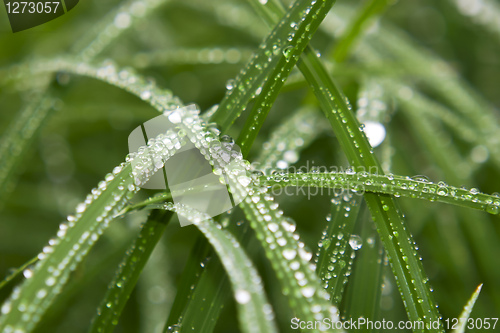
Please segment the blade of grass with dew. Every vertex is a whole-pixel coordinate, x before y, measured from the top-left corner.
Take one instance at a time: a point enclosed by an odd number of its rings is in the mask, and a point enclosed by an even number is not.
[[[346,290],[346,295],[344,305],[344,315],[348,318],[365,318],[374,321],[379,320],[380,310],[380,304],[383,280],[382,276],[383,268],[383,259],[384,251],[376,230],[374,226],[371,222],[366,214],[366,218],[362,218],[362,229],[361,233],[362,243],[362,248],[358,250],[356,261],[354,264],[353,271],[349,279],[349,283]],[[369,332],[378,332],[373,330]],[[365,329],[366,332],[370,331]]]
[[[397,278],[399,288],[407,309],[409,319],[415,321],[425,319],[431,321],[438,321],[440,316],[428,285],[428,279],[425,275],[422,264],[415,249],[415,246],[405,226],[402,214],[393,198],[367,193],[365,197],[389,257],[394,273]],[[366,169],[375,168],[381,172],[383,172],[364,134],[361,130],[358,122],[347,103],[345,98],[335,85],[316,56],[310,52],[306,52],[303,62],[298,65],[311,85],[322,107],[334,130],[345,153],[354,167]]]
[[[462,218],[461,222],[467,231],[467,235],[473,248],[473,253],[480,270],[487,282],[493,284],[500,279],[500,267],[490,265],[491,260],[495,260],[491,255],[500,251],[499,241],[491,221],[488,221],[485,217],[477,215],[470,211],[466,210],[461,214]],[[455,160],[459,159],[459,153],[454,151],[454,146],[445,146],[440,142],[446,142],[449,140],[441,140],[435,135],[440,132],[436,125],[431,123],[428,119],[420,117],[413,112],[407,112],[405,113],[413,124],[417,124],[414,129],[421,138],[422,143],[425,145],[424,149],[432,154],[433,158],[442,169],[448,179],[457,182],[468,182],[468,174],[462,175],[461,171],[466,168],[457,168],[456,165],[468,165],[464,162],[457,161],[455,165],[448,162],[455,156]],[[492,196],[483,198],[484,209],[491,214],[497,215],[500,209],[497,194]],[[500,308],[500,294],[494,292],[493,297],[497,307]],[[474,194],[480,192],[475,188],[471,188],[468,195],[474,198]],[[414,107],[407,100],[403,105],[405,109]]]
[[[267,54],[276,56],[278,59],[276,63],[272,60],[267,62],[273,63],[271,73],[265,80],[263,85],[259,87],[255,95],[257,95],[244,126],[239,136],[238,140],[242,153],[246,156],[251,146],[264,122],[286,79],[299,59],[300,55],[306,47],[322,21],[330,10],[335,1],[317,1],[311,6],[305,1],[297,1],[295,5],[290,10],[284,20],[282,20],[264,43],[268,45],[265,49],[261,51],[265,56]],[[260,66],[266,66],[266,63],[262,64],[258,61],[255,65],[251,63],[243,72],[250,72],[251,66],[256,66],[258,70]],[[280,42],[280,40],[287,40],[288,42]],[[233,116],[238,115],[233,112]],[[303,6],[299,5],[304,2]]]
[[[60,225],[57,239],[51,240],[48,245],[38,257],[39,261],[34,267],[32,277],[25,280],[3,305],[2,310],[3,315],[0,319],[0,331],[6,331],[18,329],[29,332],[33,330],[40,319],[69,278],[69,274],[73,271],[109,223],[112,217],[128,198],[129,193],[133,193],[134,188],[128,189],[132,185],[131,166],[125,164],[117,168],[114,175],[110,174],[106,181],[101,182],[100,189],[95,189],[94,193],[101,193],[98,195],[90,194],[85,202],[80,204],[76,210],[78,215],[68,217],[68,222]]]
[[[214,248],[221,260],[232,283],[235,298],[239,308],[238,315],[239,313],[240,327],[243,332],[277,332],[276,326],[274,322],[274,315],[265,295],[261,279],[251,261],[243,250],[240,245],[229,232],[223,230],[208,215],[201,213],[181,204],[166,204],[165,208],[176,212],[189,219],[207,238]]]
[[[416,251],[414,243],[405,227],[402,215],[393,197],[366,193],[365,197],[390,260],[410,320],[416,321],[424,319],[428,321],[438,321],[440,317],[429,287],[426,283],[430,280],[425,276],[422,264]],[[311,48],[306,48],[299,63],[299,68],[311,86],[334,130],[343,150],[354,167],[367,169],[375,167],[378,171],[382,172],[381,168],[356,119],[352,113],[346,99],[336,86]],[[437,330],[432,331],[442,331],[442,326]]]
[[[3,135],[0,141],[0,155],[3,157],[0,163],[0,202],[3,202],[2,198],[12,186],[8,185],[13,183],[15,171],[20,164],[25,153],[30,146],[33,139],[49,114],[55,99],[52,95],[46,93],[46,87],[41,87],[40,96],[31,101],[26,108],[17,113],[16,117],[13,121],[9,131]],[[113,41],[124,32],[129,30],[139,19],[131,19],[139,13],[142,19],[152,12],[156,7],[162,3],[162,0],[158,0],[138,1],[134,0],[128,2],[118,10],[116,14],[110,15],[97,24],[102,27],[106,27],[98,32],[96,37],[93,32],[84,36],[79,40],[86,41],[90,44],[81,47],[81,53],[78,47],[76,52],[81,54],[77,57],[87,61],[91,61],[97,56]],[[20,70],[19,73],[26,73],[27,77],[31,76],[32,69],[28,66],[25,71]]]
[[[453,333],[463,333],[465,332],[465,328],[469,326],[468,324],[468,320],[472,311],[481,291],[483,284],[480,284],[476,289],[469,300],[468,301],[459,317],[458,322],[459,323],[457,328],[453,330]]]
[[[256,161],[261,166],[260,170],[274,167],[278,161],[293,163],[297,160],[301,150],[307,147],[321,131],[322,125],[319,114],[313,108],[300,108],[288,119],[284,123],[274,130]],[[209,319],[213,320],[217,319],[218,315],[209,315],[209,311],[204,311],[207,306],[205,301],[195,305],[195,299],[211,299],[210,307],[218,309],[222,307],[225,297],[223,292],[219,290],[226,287],[225,282],[226,276],[220,277],[217,274],[222,267],[218,258],[212,258],[203,270],[202,276],[196,284],[195,290],[191,292],[193,283],[183,283],[179,288],[180,295],[176,296],[176,301],[183,310],[186,306],[184,301],[191,298],[189,308],[196,312],[197,317],[182,315],[182,323],[176,323],[181,316],[181,311],[172,311],[164,331],[177,324],[181,326],[193,327]],[[222,220],[223,227],[231,232],[242,245],[248,237],[246,230],[234,230],[234,222],[229,222],[227,227]],[[213,290],[213,280],[217,281],[225,279],[218,284],[216,297],[207,297],[206,289]],[[182,275],[191,282],[192,273],[188,272]],[[199,268],[202,258],[198,258],[193,264]],[[251,178],[259,175],[261,171],[255,171]],[[210,330],[206,325],[201,325],[203,329]]]
[[[203,65],[240,64],[251,58],[253,50],[246,48],[224,48],[215,47],[211,48],[179,48],[164,50],[157,50],[149,52],[142,52],[130,57],[118,58],[118,63],[124,63],[131,64],[134,68],[139,69],[158,66],[190,64],[191,65]]]
[[[51,331],[54,326],[60,319],[62,317],[66,316],[69,308],[71,308],[72,301],[82,295],[82,291],[96,284],[102,279],[103,271],[102,267],[109,267],[115,264],[123,257],[123,253],[127,250],[128,244],[124,243],[118,243],[120,244],[115,244],[111,251],[107,253],[94,265],[88,270],[85,268],[85,274],[80,278],[69,280],[67,286],[64,287],[64,292],[60,293],[54,301],[49,310],[42,317],[40,322],[37,326],[36,331],[40,332]]]
[[[18,268],[16,269],[7,276],[1,281],[0,282],[0,289],[1,289],[11,282],[14,279],[22,274],[25,269],[37,262],[38,258],[34,257]]]
[[[315,173],[287,174],[287,181],[283,180],[281,175],[271,175],[261,176],[259,182],[261,186],[274,186],[278,187],[295,186],[304,186],[347,189],[357,191],[363,189],[369,193],[377,193],[387,195],[394,195],[398,197],[402,196],[410,198],[424,199],[433,202],[440,202],[483,211],[496,216],[500,211],[500,197],[496,195],[492,195],[481,193],[476,189],[458,188],[441,182],[435,183],[431,182],[422,176],[415,176],[414,179],[408,176],[371,174],[364,172],[348,172],[346,173]]]
[[[151,152],[155,150],[154,157],[162,159],[167,158],[176,151],[176,147],[169,148],[162,146],[159,152],[148,146],[128,157],[128,161],[118,166],[99,183],[97,188],[93,189],[84,202],[76,206],[76,216],[68,216],[68,223],[61,224],[56,238],[49,241],[49,243],[38,256],[39,261],[34,267],[32,277],[24,281],[21,285],[2,306],[2,316],[0,320],[0,330],[18,329],[28,331],[32,331],[54,299],[62,290],[68,279],[70,274],[83,259],[117,213],[121,211],[126,202],[138,189],[133,181],[146,181],[149,174],[157,170],[158,165],[154,165]],[[167,137],[175,141],[177,137],[171,130],[159,137]],[[131,163],[135,157],[141,163],[135,162],[142,167],[132,169]],[[159,142],[152,142],[156,149]]]
[[[355,255],[355,250],[359,250],[359,236],[352,235],[358,216],[360,204],[362,199],[361,195],[348,193],[350,194],[335,194],[331,201],[332,203],[331,213],[327,216],[327,226],[318,245],[318,253],[316,269],[317,273],[324,283],[324,287],[330,295],[332,301],[335,305],[340,306],[343,296],[348,277],[351,273],[352,265]]]
[[[274,100],[281,86],[304,48],[321,21],[334,3],[333,0],[318,1],[313,4],[307,1],[297,1],[260,46],[259,50],[231,84],[228,91],[211,120],[219,125],[219,129],[224,133],[241,114],[251,100],[257,98],[255,105],[260,106],[264,103],[270,103],[264,107],[268,109]],[[245,146],[241,148],[245,156],[249,145],[254,140],[246,139],[244,134],[239,142],[246,142]],[[253,121],[254,113],[248,117]],[[317,19],[312,19],[313,15],[317,15]],[[306,27],[312,33],[307,33]],[[298,45],[293,46],[292,41]]]
[[[107,290],[106,294],[97,310],[97,314],[94,318],[89,332],[97,332],[102,333],[109,332],[113,332],[118,322],[122,312],[136,284],[143,269],[156,245],[163,234],[168,222],[173,214],[169,212],[153,210],[143,225],[140,232],[129,248]]]
[[[282,290],[287,297],[293,310],[304,320],[318,320],[318,318],[331,318],[338,320],[338,309],[327,302],[328,296],[322,289],[317,277],[309,262],[312,257],[311,253],[304,249],[304,244],[299,241],[299,235],[294,233],[296,227],[281,215],[283,214],[273,197],[266,193],[266,189],[261,189],[250,186],[252,182],[251,174],[247,174],[251,164],[247,161],[236,159],[229,164],[222,156],[209,154],[206,150],[200,152],[212,163],[216,163],[222,168],[230,169],[226,176],[231,187],[234,200],[240,204],[264,249],[266,254],[282,285]],[[203,144],[200,138],[195,135],[194,126],[204,127],[204,123],[191,119],[185,120],[181,110],[176,110],[182,120],[181,124],[190,140],[197,144]],[[222,144],[212,132],[205,131],[205,140],[209,140],[211,148],[216,152],[216,147]]]

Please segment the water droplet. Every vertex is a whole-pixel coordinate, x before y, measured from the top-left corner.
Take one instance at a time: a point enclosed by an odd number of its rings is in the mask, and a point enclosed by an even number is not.
[[[234,79],[231,79],[227,81],[226,84],[226,89],[229,90],[233,90],[235,86],[235,84],[236,84]]]
[[[287,47],[283,49],[283,54],[287,60],[289,60],[293,52],[293,46],[287,46]]]
[[[362,246],[362,239],[360,236],[356,235],[351,235],[350,239],[349,240],[349,244],[354,251],[359,250]]]
[[[250,301],[251,297],[250,293],[248,291],[240,289],[236,291],[235,296],[236,301],[240,304],[246,304]]]
[[[377,147],[384,141],[386,134],[385,126],[378,122],[370,121],[366,121],[365,123],[364,121],[364,126],[363,130],[369,142],[372,147]]]
[[[312,297],[315,293],[315,289],[313,287],[309,286],[305,287],[304,286],[301,290],[302,295],[307,298],[308,298]]]

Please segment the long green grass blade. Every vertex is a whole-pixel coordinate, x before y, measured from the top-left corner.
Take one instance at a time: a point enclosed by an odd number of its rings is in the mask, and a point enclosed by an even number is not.
[[[346,31],[336,45],[332,57],[336,63],[341,63],[347,58],[354,44],[363,31],[373,18],[383,12],[386,8],[393,0],[366,0],[361,9],[356,14],[355,18],[350,21]]]
[[[168,157],[181,147],[180,144],[171,148],[161,145],[161,150],[152,150],[153,145],[158,148],[159,142],[151,141],[151,147],[144,147],[136,153],[130,155],[125,162],[115,168],[112,173],[108,174],[76,209],[76,215],[68,217],[67,223],[62,223],[55,239],[50,240],[48,244],[38,256],[39,261],[34,268],[32,277],[24,281],[20,286],[3,305],[3,315],[0,319],[0,330],[19,330],[32,331],[54,299],[62,290],[68,279],[70,274],[82,260],[112,220],[123,208],[128,199],[139,189],[133,184],[147,179],[148,175],[157,170],[159,166],[153,164],[153,157],[164,159]],[[176,135],[170,131],[165,136],[176,142]],[[136,168],[133,169],[131,163],[137,157]],[[155,151],[155,156],[151,155],[151,151]]]
[[[405,226],[402,215],[393,197],[366,193],[365,197],[390,260],[410,320],[438,321],[440,317],[429,287],[427,284],[428,280],[424,273],[423,267],[416,251],[415,246]],[[370,168],[376,168],[378,172],[383,173],[380,166],[350,107],[343,95],[333,82],[328,73],[315,54],[308,48],[302,56],[302,62],[299,62],[299,68],[315,93],[325,114],[336,134],[342,148],[355,170],[361,168],[365,171]]]
[[[257,58],[255,64],[250,63],[248,67],[255,66],[257,70],[268,67],[271,69],[263,84],[259,89],[255,100],[238,140],[243,154],[247,155],[250,148],[265,120],[286,79],[298,60],[300,55],[306,47],[322,21],[335,2],[336,1],[316,1],[311,5],[306,1],[297,1],[294,6],[290,8],[286,15],[264,42],[264,48],[260,51],[261,59]],[[248,81],[249,76],[241,76],[241,81]],[[252,69],[247,67],[244,72],[250,73]],[[261,94],[262,89],[267,93]],[[281,42],[286,40],[289,42]]]
[[[127,302],[139,279],[139,277],[151,254],[162,235],[172,214],[171,212],[157,211],[153,211],[143,225],[141,230],[137,237],[132,243],[119,267],[118,271],[110,284],[101,304],[98,309],[89,332],[112,332],[118,323],[121,314]]]
[[[232,283],[235,298],[239,308],[239,318],[242,332],[278,332],[273,320],[274,316],[271,306],[267,302],[260,277],[248,257],[239,244],[229,232],[225,231],[210,218],[206,214],[200,213],[186,206],[179,204],[172,205],[167,204],[165,208],[176,212],[184,216],[194,223],[207,238],[214,248],[221,260]]]
[[[355,251],[361,249],[361,241],[359,236],[353,234],[354,229],[358,216],[362,196],[355,194],[336,194],[332,200],[332,208],[330,213],[327,218],[328,225],[321,238],[319,245],[319,254],[317,260],[317,270],[319,277],[323,280],[324,286],[331,296],[332,302],[338,306],[340,306],[348,278],[351,274],[352,264],[355,257]]]

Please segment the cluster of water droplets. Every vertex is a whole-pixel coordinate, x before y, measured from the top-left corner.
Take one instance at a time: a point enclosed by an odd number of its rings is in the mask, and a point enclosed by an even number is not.
[[[496,215],[500,213],[500,194],[496,193],[490,195],[482,193],[476,188],[457,187],[449,185],[444,182],[433,183],[427,177],[418,175],[414,177],[393,175],[391,174],[385,175],[371,174],[367,172],[355,172],[351,169],[344,172],[320,173],[288,173],[285,178],[281,173],[277,172],[261,177],[260,183],[269,186],[274,186],[278,185],[287,186],[301,186],[306,185],[349,190],[355,192],[371,192],[389,194],[398,197],[402,196],[406,197],[423,199],[431,201],[438,201],[483,210],[491,214]]]

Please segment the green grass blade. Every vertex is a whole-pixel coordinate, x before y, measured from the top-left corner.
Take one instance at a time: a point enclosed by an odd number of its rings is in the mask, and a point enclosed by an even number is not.
[[[458,188],[447,184],[443,182],[433,183],[423,176],[415,176],[414,179],[407,176],[371,174],[364,172],[348,172],[344,173],[327,173],[275,174],[260,177],[260,185],[272,187],[297,186],[301,186],[322,187],[332,189],[338,189],[351,190],[357,192],[366,192],[422,199],[450,204],[480,210],[496,215],[500,212],[500,197],[479,192],[476,188]],[[384,207],[385,212],[389,207]]]
[[[106,181],[100,182],[100,188],[94,191],[95,195],[91,193],[85,202],[77,206],[77,215],[68,217],[68,222],[61,224],[58,234],[59,238],[50,241],[48,245],[38,257],[40,259],[33,269],[33,276],[23,282],[20,286],[3,305],[3,315],[0,319],[0,331],[6,331],[18,329],[26,331],[32,331],[50,305],[67,281],[71,272],[87,253],[111,220],[113,215],[120,209],[128,198],[135,190],[132,181],[130,165],[124,164],[116,169],[115,173],[108,176]]]
[[[22,274],[24,270],[35,263],[38,259],[36,256],[18,268],[13,271],[1,281],[0,282],[0,289],[1,289],[11,282],[14,279]]]
[[[141,273],[157,243],[163,234],[172,213],[161,211],[153,211],[148,218],[137,237],[128,250],[124,258],[120,264],[119,269],[109,286],[105,296],[101,304],[98,309],[89,332],[112,332],[117,324],[120,316],[138,280]]]
[[[19,169],[22,169],[21,163],[26,153],[47,117],[54,109],[55,100],[49,96],[42,96],[42,94],[37,94],[19,114],[1,138],[0,145],[0,206],[3,204],[5,196],[9,193],[13,186],[16,173]]]
[[[126,202],[138,189],[133,183],[138,181],[145,181],[150,173],[156,171],[159,165],[153,165],[153,157],[164,159],[174,153],[178,148],[174,146],[171,150],[164,145],[159,152],[148,146],[129,156],[126,162],[115,168],[112,173],[108,174],[76,209],[76,216],[68,216],[68,222],[61,224],[58,237],[49,241],[49,245],[38,256],[39,261],[34,268],[32,277],[24,281],[20,286],[3,305],[3,315],[0,319],[0,330],[21,329],[28,331],[32,331],[37,323],[67,282],[70,274],[82,260],[112,220],[123,208]],[[142,167],[133,169],[131,163],[135,158],[139,162],[135,164]],[[175,134],[169,130],[166,135],[175,141]],[[152,141],[152,145],[157,143]]]
[[[439,319],[437,308],[427,285],[428,279],[423,272],[422,264],[419,259],[412,241],[406,241],[411,238],[406,228],[401,214],[393,198],[379,196],[367,193],[365,197],[379,231],[382,240],[390,258],[394,273],[397,277],[400,291],[407,307],[407,312],[410,320],[416,321],[425,318],[430,321]],[[298,66],[313,89],[340,142],[342,148],[352,165],[356,168],[362,167],[365,171],[371,167],[381,172],[381,168],[360,128],[359,123],[351,111],[346,99],[333,82],[313,51],[307,47]]]
[[[207,240],[203,237],[199,237],[191,251],[191,252],[183,272],[181,281],[177,289],[177,293],[165,326],[163,331],[168,332],[175,331],[176,327],[181,324],[181,318],[188,304],[193,298],[193,294],[196,289],[193,290],[192,286],[196,285],[200,283],[200,276],[203,274],[205,266],[200,264],[205,262],[211,253],[210,249],[207,245]]]
[[[352,265],[355,255],[355,251],[359,249],[359,236],[352,234],[358,217],[359,209],[362,196],[357,194],[353,194],[334,195],[332,202],[332,208],[328,218],[327,217],[328,225],[321,238],[319,245],[319,252],[316,269],[319,276],[324,281],[324,287],[331,296],[331,300],[335,305],[340,306],[344,292],[344,288],[351,273]]]
[[[170,314],[165,330],[183,326],[194,327],[198,331],[203,330],[212,331],[219,312],[206,311],[206,309],[221,309],[227,293],[227,275],[224,274],[222,265],[217,257],[210,259],[205,267],[201,268],[200,264],[207,256],[211,258],[206,245],[204,255],[195,255],[199,250],[194,250],[186,266],[181,285],[179,287],[174,306]],[[284,161],[291,164],[297,160],[301,150],[307,147],[326,126],[322,125],[320,115],[313,108],[302,108],[296,112],[273,132],[257,160],[260,169],[271,168],[278,163],[282,164]],[[235,221],[231,221],[225,229],[230,231],[242,245],[249,238],[246,227],[235,227]],[[158,202],[170,197],[168,193],[155,198],[136,205],[136,207],[143,207],[153,201]],[[206,299],[211,299],[210,305],[206,305]],[[194,278],[195,274],[200,274],[200,279]],[[211,321],[213,325],[206,325],[207,321]],[[181,312],[188,306],[187,312]],[[219,281],[214,288],[214,281]],[[182,322],[177,321],[182,315]],[[192,285],[196,285],[193,291]],[[209,297],[214,293],[215,297]],[[226,225],[223,220],[222,225]]]
[[[171,209],[187,218],[197,226],[200,231],[205,235],[214,248],[221,260],[231,281],[233,287],[235,298],[239,308],[239,314],[240,326],[243,332],[278,332],[273,320],[274,315],[264,293],[262,282],[256,270],[253,266],[250,260],[239,244],[229,232],[221,230],[221,226],[218,227],[213,220],[206,215],[198,212],[186,206],[180,204],[170,205],[166,204],[165,209]]]
[[[317,1],[312,4],[306,1],[297,1],[261,45],[258,51],[237,77],[235,82],[231,84],[231,88],[220,103],[219,107],[211,120],[217,123],[221,131],[225,132],[241,114],[251,100],[257,96],[256,105],[261,106],[269,98],[269,104],[265,108],[269,108],[292,67],[298,59],[298,54],[300,54],[321,21],[333,4],[333,0]],[[272,89],[268,98],[266,94],[259,94],[263,90]],[[312,15],[317,15],[318,20],[311,20]],[[297,42],[298,46],[292,46],[292,41]],[[307,30],[311,30],[311,34],[307,34]],[[247,147],[241,147],[244,152]],[[250,119],[256,115],[250,115]]]
[[[294,233],[295,227],[283,216],[278,204],[274,202],[274,198],[264,191],[255,192],[254,186],[250,186],[252,179],[248,171],[249,163],[243,160],[236,159],[230,164],[219,155],[213,156],[204,150],[202,154],[208,159],[224,168],[231,170],[226,175],[230,184],[232,184],[232,194],[235,201],[239,202],[257,236],[281,283],[284,294],[288,297],[292,308],[303,320],[313,320],[320,318],[337,318],[338,310],[329,304],[327,294],[322,290],[317,277],[309,261],[312,257],[311,253],[304,249],[304,244],[299,241],[299,236]],[[190,140],[199,145],[207,145],[206,139],[210,142],[210,147],[216,151],[216,147],[221,145],[220,141],[209,131],[205,131],[205,139],[197,137],[193,127],[206,126],[202,122],[191,118],[190,122],[182,120],[182,126],[185,130]]]
[[[250,148],[265,120],[283,84],[298,60],[300,55],[306,47],[322,21],[335,2],[336,1],[317,1],[311,6],[305,1],[297,1],[284,18],[266,40],[263,44],[267,46],[260,51],[264,59],[267,54],[268,60],[264,60],[264,64],[258,62],[249,65],[258,68],[266,67],[268,63],[272,63],[271,71],[266,77],[258,93],[238,140],[242,153],[246,156]],[[247,74],[250,76],[241,76],[240,80],[244,82],[248,81],[252,74]],[[250,73],[250,68],[247,67],[244,71]],[[282,40],[289,40],[283,44]],[[275,64],[274,58],[278,58]],[[262,94],[260,91],[267,92]]]
[[[346,291],[344,306],[344,315],[348,318],[366,318],[375,321],[380,319],[380,306],[383,278],[383,258],[384,250],[376,231],[370,220],[367,218],[363,220],[361,236],[363,242],[362,247],[357,253],[356,258]],[[365,332],[377,332],[366,329]]]
[[[472,311],[481,291],[483,284],[480,284],[476,289],[469,300],[468,301],[459,317],[459,324],[457,328],[453,330],[453,333],[464,333],[468,323],[468,320]]]

